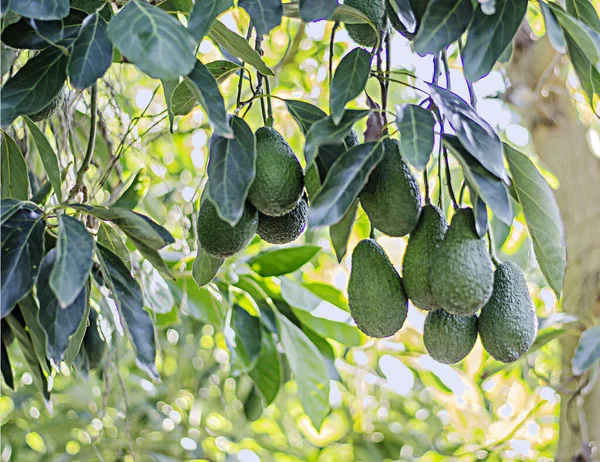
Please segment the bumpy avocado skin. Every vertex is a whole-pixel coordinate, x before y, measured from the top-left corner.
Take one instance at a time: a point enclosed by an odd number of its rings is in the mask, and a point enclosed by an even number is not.
[[[528,351],[535,339],[537,328],[537,320],[533,303],[523,273],[515,262],[505,262],[496,267],[492,296],[480,312],[479,331],[484,348],[496,360],[506,363],[515,361]]]
[[[198,219],[198,237],[201,248],[208,253],[216,257],[225,258],[231,256],[244,248],[250,241],[256,233],[258,224],[258,211],[250,204],[246,203],[242,216],[238,223],[233,227],[228,223],[220,218],[215,205],[210,199],[206,198],[201,203]]]
[[[422,209],[418,224],[410,235],[404,257],[403,264],[403,283],[408,297],[416,307],[426,310],[433,310],[440,307],[432,293],[429,277],[432,255],[439,246],[443,239],[447,229],[447,224],[444,216],[440,209],[431,204],[427,204]]]
[[[348,289],[350,313],[361,331],[372,337],[382,338],[392,336],[402,327],[407,315],[407,298],[403,288],[401,278],[382,249],[374,239],[363,239],[354,249],[352,257],[352,266]]]
[[[360,195],[360,202],[373,226],[389,236],[400,237],[411,233],[415,228],[418,222],[421,209],[420,193],[418,183],[400,154],[397,140],[387,139],[383,142],[384,150],[384,157],[371,174],[366,185]]]
[[[64,87],[51,101],[49,104],[39,111],[33,114],[27,115],[32,121],[37,122],[44,120],[51,117],[59,111],[64,104],[65,96]]]
[[[491,295],[493,284],[493,273],[492,262],[487,250],[486,242],[477,236],[475,229],[473,210],[469,208],[462,208],[457,211],[447,232],[442,242],[432,255],[429,275],[432,291],[434,298],[444,310],[450,313],[464,316],[474,314],[487,302]]]
[[[429,313],[425,321],[424,327],[423,338],[424,344],[431,357],[437,361],[446,364],[453,364],[458,362],[465,358],[473,348],[477,338],[478,328],[478,320],[476,315],[464,316],[455,315],[448,313],[442,309],[438,309]]]
[[[255,132],[256,142],[256,176],[249,190],[248,199],[252,205],[264,214],[271,216],[280,216],[290,212],[296,207],[301,196],[304,186],[304,175],[300,163],[288,143],[277,131],[270,127],[262,127]]]
[[[338,144],[327,144],[320,147],[316,161],[321,182],[323,182],[327,175],[331,167],[335,162],[343,153],[359,144],[358,134],[352,129],[344,139],[344,143]]]
[[[383,31],[384,27],[387,23],[385,16],[385,0],[347,0],[343,3],[360,11],[367,16],[379,31]],[[346,24],[345,26],[351,38],[360,45],[368,47],[374,47],[377,43],[377,35],[373,29],[369,24]]]
[[[259,213],[258,229],[257,232],[261,239],[272,244],[284,244],[289,243],[297,239],[304,231],[307,225],[308,205],[306,199],[302,198],[294,210],[280,217],[272,217]]]

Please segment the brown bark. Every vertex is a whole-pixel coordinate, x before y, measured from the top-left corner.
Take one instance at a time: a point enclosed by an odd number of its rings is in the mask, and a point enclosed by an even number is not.
[[[580,120],[567,87],[565,77],[568,64],[566,57],[558,55],[546,37],[537,40],[525,24],[516,36],[513,56],[507,70],[511,85],[504,98],[518,109],[531,134],[535,152],[543,162],[559,179],[561,185],[555,194],[565,226],[568,263],[562,297],[563,310],[589,321],[598,320],[600,315],[600,159],[594,156],[586,139],[588,129]],[[560,430],[557,461],[583,460],[600,460],[600,380],[583,396],[579,396],[569,406],[570,395],[561,395]],[[565,335],[561,338],[562,354],[562,379],[572,377],[570,366],[573,353],[579,339],[573,335]]]

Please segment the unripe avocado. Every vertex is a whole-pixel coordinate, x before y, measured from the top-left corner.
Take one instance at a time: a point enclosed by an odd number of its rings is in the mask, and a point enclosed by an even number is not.
[[[348,150],[358,145],[359,141],[357,133],[352,129],[345,138],[343,143],[337,144],[326,144],[320,147],[318,153],[316,160],[317,165],[321,182],[323,182],[327,175],[331,167],[340,156]]]
[[[380,338],[392,336],[402,327],[407,315],[407,298],[403,288],[401,278],[380,246],[372,239],[363,239],[356,247],[353,252],[351,273],[348,286],[350,312],[360,330],[369,336]]]
[[[473,212],[471,208],[461,208],[455,214],[444,239],[432,255],[429,276],[434,299],[449,313],[466,316],[476,313],[487,302],[491,295],[493,284],[493,271],[492,262],[487,250],[486,242],[478,236],[476,232]]]
[[[429,312],[425,321],[424,327],[423,338],[424,344],[430,356],[437,361],[446,364],[453,364],[462,360],[472,350],[477,338],[478,328],[478,320],[476,315],[464,316],[460,316],[448,313],[442,309]]]
[[[201,203],[198,219],[198,237],[201,248],[212,256],[223,258],[231,256],[244,248],[250,241],[256,233],[258,224],[258,212],[251,204],[246,203],[243,213],[238,223],[234,227],[219,217],[215,204],[210,199],[206,198]]]
[[[492,296],[485,306],[481,309],[479,324],[479,333],[484,347],[489,354],[497,360],[506,363],[515,361],[528,351],[535,339],[537,328],[537,320],[533,303],[529,293],[524,274],[515,262],[506,262],[499,265],[495,272]]]
[[[376,27],[378,31],[382,31],[387,23],[385,16],[385,0],[345,0],[344,5],[352,7],[362,12]],[[350,37],[357,43],[363,46],[372,47],[376,46],[377,42],[377,35],[373,29],[369,24],[344,24]]]
[[[419,186],[414,176],[400,154],[397,140],[391,139],[383,140],[384,155],[381,161],[373,171],[359,197],[361,204],[373,226],[389,236],[400,237],[412,232],[418,223],[421,207]]]
[[[296,240],[305,230],[307,223],[308,205],[306,199],[302,198],[294,210],[280,217],[273,217],[259,213],[258,229],[257,232],[261,239],[272,244],[285,244]]]
[[[304,186],[304,176],[302,168],[297,158],[288,143],[277,131],[270,127],[261,127],[255,132],[256,142],[256,176],[249,190],[248,199],[252,205],[265,215],[274,216],[280,216],[290,212],[296,207],[301,196]]]
[[[416,28],[412,33],[408,31],[399,18],[390,2],[394,0],[386,0],[386,10],[388,18],[393,28],[397,30],[402,35],[411,41],[415,37],[428,5],[428,0],[410,0],[410,5],[416,21]]]
[[[441,243],[447,230],[447,224],[444,216],[440,209],[431,204],[427,204],[422,209],[418,224],[410,235],[404,256],[403,265],[403,283],[408,297],[416,307],[426,310],[432,310],[440,307],[433,295],[429,280],[429,273],[431,265],[431,258],[433,253]]]
[[[63,105],[65,100],[65,92],[63,87],[55,97],[51,101],[49,104],[39,111],[33,114],[27,115],[32,121],[37,122],[44,120],[51,117],[59,111]]]

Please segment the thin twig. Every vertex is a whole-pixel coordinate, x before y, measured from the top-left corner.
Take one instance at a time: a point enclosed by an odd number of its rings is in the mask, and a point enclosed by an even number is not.
[[[425,166],[423,173],[423,179],[425,190],[425,199],[427,204],[430,204],[430,197],[429,182],[427,169]]]
[[[443,152],[444,157],[446,172],[446,179],[447,185],[449,192],[450,198],[454,209],[458,209],[458,203],[455,196],[452,185],[451,171],[450,170],[448,154],[447,150],[444,147]]]
[[[450,92],[451,90],[450,69],[446,50],[441,51],[441,59],[444,65],[444,73],[446,81],[446,87]]]
[[[329,88],[331,88],[332,81],[333,75],[333,65],[334,53],[335,35],[336,31],[339,26],[339,22],[336,20],[332,28],[330,39],[329,48],[329,64],[328,62],[329,69],[328,80]]]
[[[466,189],[466,185],[467,186],[465,181],[463,181],[461,187],[459,195],[459,200],[458,198],[459,205],[462,205],[463,201],[464,193]]]

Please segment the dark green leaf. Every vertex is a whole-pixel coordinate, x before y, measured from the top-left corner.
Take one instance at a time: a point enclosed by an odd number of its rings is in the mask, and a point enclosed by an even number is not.
[[[331,118],[334,124],[339,124],[344,114],[346,104],[358,96],[364,89],[370,74],[371,60],[371,54],[361,48],[356,48],[344,56],[337,68],[332,81],[330,92]]]
[[[5,343],[4,338],[0,338],[1,354],[0,360],[0,364],[2,375],[7,386],[12,390],[14,390],[14,378],[10,361]]]
[[[233,306],[231,327],[236,335],[227,339],[229,348],[232,354],[232,360],[238,369],[245,372],[249,372],[255,365],[260,353],[262,332],[261,326],[259,318],[251,315],[244,309],[237,304]]]
[[[195,3],[190,0],[167,0],[157,6],[161,9],[166,12],[174,15],[177,13],[190,13]],[[203,5],[205,2],[202,2]]]
[[[73,304],[79,296],[92,268],[93,260],[94,240],[83,224],[74,218],[64,214],[58,215],[59,231],[56,250],[56,264],[52,264],[52,272],[50,276],[49,285],[56,296],[61,308],[65,308]]]
[[[201,287],[207,284],[213,280],[224,261],[224,259],[212,256],[204,251],[198,245],[198,250],[196,258],[194,261],[192,269],[192,275],[198,286]]]
[[[85,19],[79,36],[73,46],[72,51],[67,69],[71,84],[78,89],[84,89],[94,84],[96,80],[102,77],[108,69],[112,63],[113,49],[107,34],[107,23],[97,12]]]
[[[277,27],[281,23],[283,10],[281,0],[238,0],[238,6],[245,9],[248,13],[252,21],[252,25],[256,28],[257,34],[262,35],[268,34],[273,28]]]
[[[37,21],[27,18],[22,18],[17,22],[10,25],[3,30],[2,35],[2,42],[13,48],[22,49],[40,50],[48,47],[50,44],[48,40],[52,41],[52,38],[57,38],[57,41],[62,39],[64,35],[64,26],[62,20],[42,21]],[[35,29],[33,25],[37,26]]]
[[[523,154],[505,144],[505,150],[517,195],[522,208],[540,268],[548,283],[559,297],[562,289],[566,264],[566,256],[564,230],[559,210],[551,189],[546,181],[531,161]]]
[[[499,138],[490,125],[477,114],[462,98],[451,92],[436,85],[430,84],[431,95],[436,105],[442,108],[460,141],[469,153],[476,158],[478,162],[491,173],[504,181],[508,180],[503,158],[502,144]]]
[[[313,200],[309,210],[309,227],[314,228],[339,223],[358,196],[363,187],[366,183],[371,172],[383,156],[383,148],[381,143],[370,142],[358,145],[345,152],[332,166],[321,188]]]
[[[582,333],[572,360],[572,367],[574,375],[581,375],[593,365],[600,357],[600,325],[586,329],[583,333]]]
[[[248,373],[264,398],[266,406],[270,405],[274,400],[278,393],[282,379],[282,368],[280,356],[273,338],[272,334],[263,328],[262,330],[260,352],[255,367]]]
[[[285,102],[289,112],[300,127],[305,135],[309,132],[313,124],[327,116],[327,114],[319,108],[309,103],[298,100],[285,100]]]
[[[144,302],[142,292],[139,285],[131,275],[128,269],[120,259],[108,249],[99,243],[97,255],[100,261],[104,277],[111,292],[111,296],[116,303],[121,320],[137,353],[137,364],[153,378],[158,379],[158,374],[155,362],[156,350],[153,326],[150,316],[144,309]]]
[[[151,77],[166,80],[189,74],[193,69],[196,62],[194,54],[195,41],[184,26],[174,17],[156,7],[138,0],[131,0],[110,22],[107,29],[109,38],[118,50],[130,61]]]
[[[560,53],[565,53],[567,50],[564,36],[556,17],[545,1],[540,0],[539,4],[543,15],[547,34],[551,44],[556,51]],[[587,4],[587,0],[583,0],[585,1]],[[570,2],[574,4],[574,1]]]
[[[38,1],[26,0],[10,0],[10,10],[24,17],[45,20],[56,20],[64,18],[69,14],[69,0],[42,0]]]
[[[600,73],[596,67],[584,54],[577,44],[572,40],[570,36],[566,36],[567,47],[572,64],[577,75],[582,89],[587,97],[588,104],[593,108],[594,106],[594,95],[600,95]]]
[[[414,167],[420,170],[424,169],[428,162],[434,146],[434,132],[435,120],[431,112],[416,105],[408,104],[396,105],[396,119],[400,136],[400,151],[403,157]]]
[[[91,310],[89,298],[86,301],[84,313],[76,330],[70,338],[68,346],[63,355],[63,359],[68,366],[72,365],[78,353],[82,348],[85,335],[88,325],[88,321]],[[91,280],[83,291],[91,292]]]
[[[1,198],[10,198],[22,200],[28,200],[29,196],[29,179],[27,171],[27,167],[24,157],[15,141],[7,134],[3,131],[2,136],[2,142],[0,148],[0,162],[1,178],[2,182],[1,187]]]
[[[157,250],[145,244],[144,242],[134,238],[130,237],[131,241],[136,247],[140,252],[145,259],[149,262],[164,276],[170,279],[175,279],[170,269],[160,254]]]
[[[231,75],[241,69],[240,65],[230,61],[226,60],[217,60],[212,62],[206,63],[206,66],[219,84],[223,82]]]
[[[66,78],[66,67],[68,58],[60,49],[52,48],[41,51],[38,55],[29,60],[15,75],[6,82],[2,89],[1,96],[2,113],[0,119],[0,125],[7,126],[19,115],[36,113],[48,105],[52,100],[62,89]]]
[[[146,173],[146,169],[142,167],[131,175],[124,184],[120,192],[120,195],[113,205],[115,207],[130,209],[132,211],[144,197],[148,189],[150,180]]]
[[[592,3],[588,0],[566,0],[565,4],[567,13],[576,18],[582,21],[593,29],[598,32],[600,31],[600,19]]]
[[[389,0],[389,4],[390,4],[409,34],[415,34],[417,27],[417,20],[411,6],[410,0]]]
[[[436,54],[450,44],[460,38],[467,28],[473,15],[473,3],[469,0],[432,0],[429,4],[419,27],[417,35],[414,42],[415,51],[421,55],[429,54]]]
[[[337,259],[340,264],[347,251],[347,245],[355,220],[358,207],[358,200],[355,201],[348,209],[339,223],[330,226],[329,231],[332,245],[336,254]]]
[[[338,6],[337,0],[299,0],[299,10],[301,19],[305,22],[311,22],[330,18],[333,14]]]
[[[236,224],[242,216],[248,191],[255,176],[256,148],[255,137],[247,123],[241,117],[231,116],[231,125],[234,135],[233,139],[225,138],[214,132],[209,142],[209,159],[207,167],[207,171],[209,178],[210,198],[216,205],[219,215],[232,226]]]
[[[90,310],[89,315],[89,325],[86,330],[83,341],[83,349],[89,361],[89,366],[91,369],[95,369],[102,365],[107,349],[107,345],[100,333],[100,327],[98,321],[98,315],[96,310]]]
[[[550,3],[549,6],[556,17],[559,23],[565,32],[577,45],[586,58],[593,64],[596,65],[600,62],[600,34],[593,29],[584,22],[569,15],[556,3]]]
[[[175,112],[173,108],[173,104],[172,100],[174,92],[178,85],[180,84],[179,79],[171,79],[167,80],[161,80],[162,85],[166,104],[169,121],[169,129],[172,134],[174,130],[174,120]]]
[[[17,211],[2,224],[1,235],[1,317],[4,317],[11,312],[17,302],[27,295],[37,280],[39,269],[44,253],[44,236],[45,224],[43,217],[42,210],[32,204],[26,204]]]
[[[379,36],[379,32],[371,20],[362,12],[355,8],[345,5],[339,5],[335,10],[333,14],[329,19],[337,22],[349,24],[368,24]],[[293,0],[283,4],[283,14],[285,17],[301,19],[300,10],[300,3]]]
[[[188,24],[188,29],[193,37],[198,41],[201,41],[209,32],[211,27],[218,16],[225,11],[233,6],[233,0],[206,0],[195,2],[191,12]]]
[[[188,83],[187,81],[181,81],[176,87],[172,93],[171,98],[171,106],[174,115],[186,115],[191,112],[193,108],[199,104],[194,95],[191,89],[192,83]]]
[[[204,64],[196,60],[195,68],[186,77],[187,82],[192,83],[189,87],[197,101],[201,104],[207,113],[210,122],[214,132],[226,138],[232,138],[233,134],[228,120],[223,98],[221,94],[216,81],[212,74]]]
[[[118,231],[113,226],[108,223],[100,222],[97,234],[97,238],[98,242],[110,250],[121,259],[127,268],[131,271],[131,265],[129,252]]]
[[[475,227],[477,234],[480,238],[484,237],[487,231],[488,227],[488,217],[487,208],[485,202],[478,196],[476,192],[471,189],[470,191],[471,199],[475,220]]]
[[[281,248],[276,248],[267,250],[250,259],[248,263],[260,276],[265,277],[278,276],[291,273],[297,270],[312,259],[321,249],[319,246],[307,245],[302,246],[297,246]]]
[[[26,205],[26,202],[20,200],[9,198],[5,198],[0,201],[0,207],[1,223],[3,226],[5,222],[21,208]]]
[[[45,331],[39,320],[39,308],[36,300],[31,293],[18,303],[17,309],[11,314],[22,317],[29,333],[35,353],[43,371],[49,375],[51,372],[47,356],[47,336]]]

